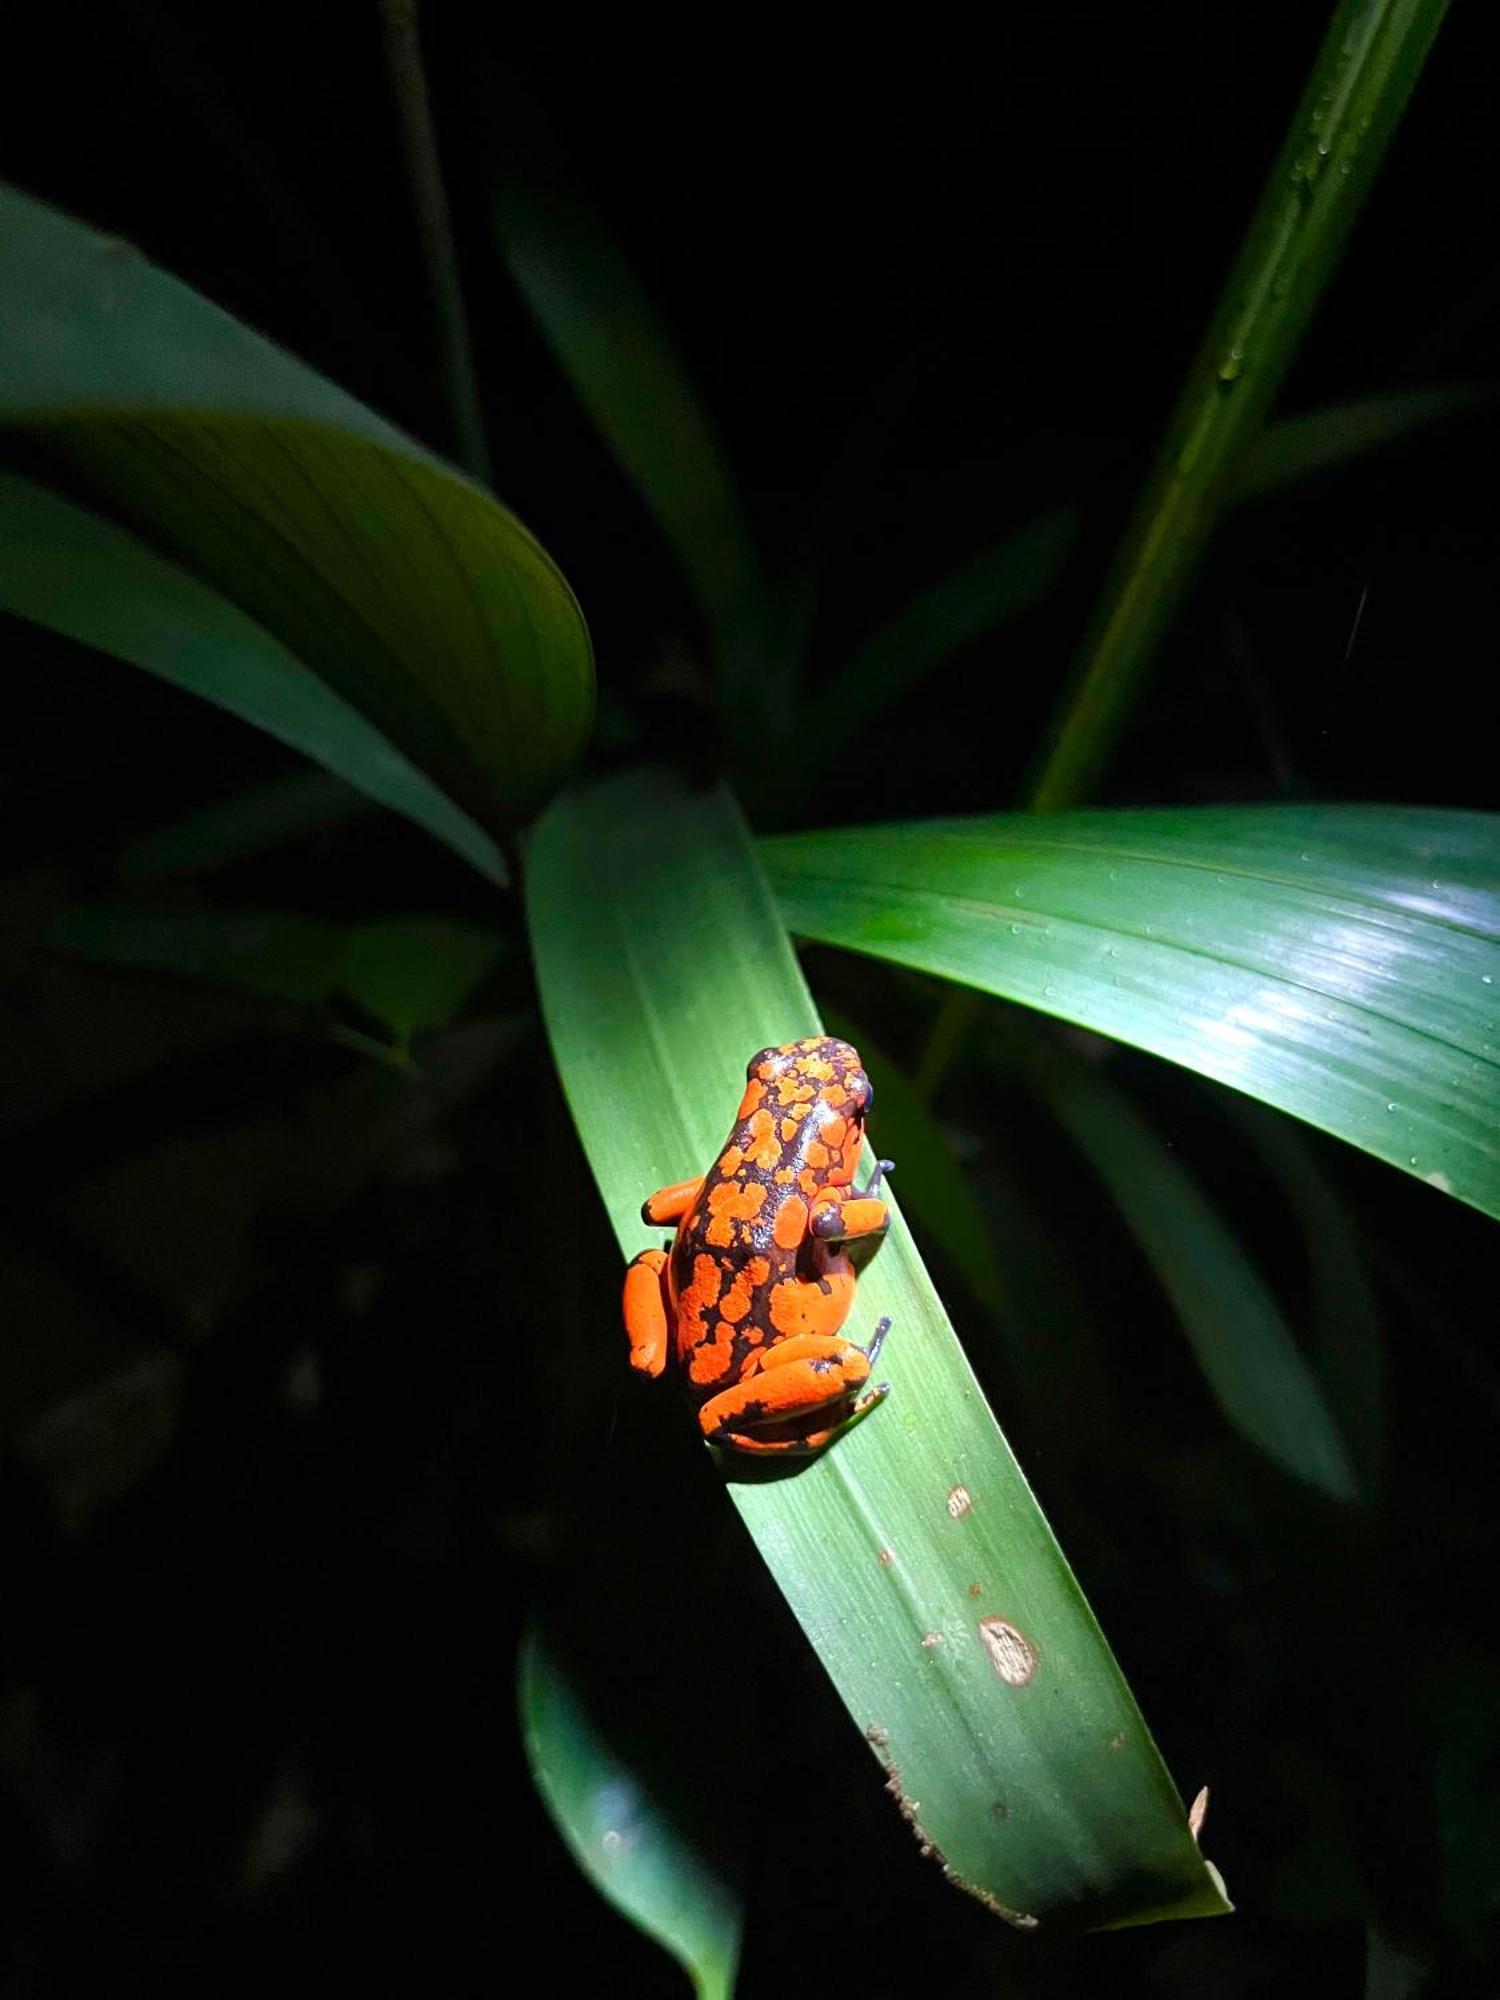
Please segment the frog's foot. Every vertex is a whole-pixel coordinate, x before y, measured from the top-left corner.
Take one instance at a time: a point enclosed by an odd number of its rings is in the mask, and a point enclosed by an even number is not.
[[[759,1370],[705,1402],[698,1417],[704,1436],[715,1445],[740,1451],[808,1455],[821,1449],[889,1392],[887,1383],[866,1391],[872,1359],[885,1335],[882,1326],[868,1351],[833,1335],[798,1335],[779,1343],[765,1355]],[[833,1423],[817,1421],[832,1416]]]

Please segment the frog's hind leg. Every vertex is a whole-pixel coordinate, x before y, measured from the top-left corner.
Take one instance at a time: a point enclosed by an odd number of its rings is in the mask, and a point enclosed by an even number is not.
[[[623,1292],[623,1315],[631,1349],[631,1367],[652,1377],[660,1377],[665,1367],[670,1345],[670,1313],[667,1292],[668,1253],[658,1249],[642,1251],[626,1269]]]
[[[883,1322],[867,1351],[835,1335],[804,1334],[782,1341],[768,1352],[759,1371],[708,1400],[698,1412],[704,1436],[715,1445],[748,1452],[808,1455],[821,1449],[889,1392],[887,1383],[865,1391],[872,1363],[890,1322]],[[812,1431],[800,1427],[826,1412],[834,1416],[834,1423]],[[848,1398],[863,1390],[851,1408]]]
[[[724,1429],[709,1439],[715,1446],[749,1454],[779,1455],[783,1457],[808,1457],[816,1455],[856,1425],[890,1393],[890,1386],[887,1382],[870,1387],[836,1423],[813,1433],[780,1438]]]

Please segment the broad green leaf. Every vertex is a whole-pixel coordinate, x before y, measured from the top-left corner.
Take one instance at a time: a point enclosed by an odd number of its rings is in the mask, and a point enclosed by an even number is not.
[[[528,1764],[553,1820],[581,1868],[605,1898],[676,1957],[689,1972],[700,2000],[732,1996],[740,1945],[742,1914],[738,1896],[656,1798],[634,1762],[592,1717],[566,1666],[534,1624],[523,1637],[518,1666],[519,1710]]]
[[[1169,423],[1080,650],[1074,683],[1062,703],[1034,800],[1039,809],[1057,810],[1088,797],[1135,705],[1158,644],[1172,622],[1237,478],[1246,447],[1255,439],[1336,263],[1446,11],[1446,0],[1341,0],[1236,262]],[[1143,285],[1125,310],[1153,313],[1153,290]],[[1201,79],[1201,90],[1233,89],[1233,77]]]
[[[1353,1501],[1358,1491],[1346,1446],[1319,1387],[1263,1277],[1214,1206],[1125,1094],[1099,1070],[1028,1040],[1020,1066],[1026,1081],[1069,1134],[1107,1189],[1162,1285],[1209,1389],[1228,1422],[1279,1468],[1339,1502]]]
[[[404,1044],[417,1029],[441,1025],[458,1012],[497,960],[501,944],[495,933],[478,926],[430,917],[389,919],[344,926],[283,912],[148,911],[117,907],[71,909],[52,926],[47,939],[55,948],[94,960],[237,986],[298,1005],[313,1007],[341,996],[356,1003]]]
[[[489,822],[525,814],[550,792],[583,745],[593,712],[592,665],[585,625],[565,581],[532,535],[491,497],[324,378],[142,258],[130,245],[102,235],[11,189],[0,188],[0,421],[40,434],[48,450],[109,507],[233,599],[476,816]]]
[[[787,925],[798,935],[893,960],[1030,1006],[1164,1056],[1333,1133],[1485,1211],[1500,1215],[1500,817],[1473,813],[1358,807],[1251,807],[1104,812],[941,821],[776,838],[761,847]]]
[[[505,863],[493,838],[380,734],[364,715],[291,655],[272,635],[223,596],[122,528],[25,478],[0,470],[0,607],[117,656],[223,709],[310,757],[360,791],[424,827],[495,882],[506,881]]]
[[[787,1478],[725,1464],[729,1496],[886,1774],[888,1788],[951,1879],[1022,1928],[1076,1929],[1222,1911],[1222,1889],[1196,1849],[1182,1805],[1083,1597],[991,1415],[897,1210],[892,1230],[862,1277],[853,1328],[865,1336],[883,1313],[894,1321],[882,1364],[893,1393],[866,1421]],[[650,1190],[701,1168],[721,1146],[755,1049],[816,1030],[817,1017],[738,816],[727,799],[651,775],[622,778],[553,805],[528,849],[527,901],[544,1018],[581,1138],[625,1253],[644,1247],[639,1203]],[[618,1310],[614,1298],[599,1300],[599,1338]]]
[[[358,791],[327,771],[300,768],[160,827],[132,843],[120,856],[115,871],[123,881],[133,882],[209,872],[263,855],[363,812],[367,802]]]
[[[495,206],[500,242],[510,273],[574,391],[650,512],[675,555],[715,640],[724,643],[760,592],[759,566],[717,435],[674,345],[613,235],[582,204],[558,191],[516,181],[503,188]]]
[[[1495,402],[1495,388],[1459,385],[1368,397],[1292,415],[1268,426],[1245,450],[1236,471],[1234,499],[1247,500],[1283,488],[1359,457],[1451,416]]]

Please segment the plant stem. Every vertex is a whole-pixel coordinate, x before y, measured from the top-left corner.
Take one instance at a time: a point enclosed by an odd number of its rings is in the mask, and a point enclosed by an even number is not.
[[[452,221],[443,179],[418,27],[417,0],[379,0],[388,61],[442,355],[442,369],[457,461],[481,484],[491,484],[491,469],[460,277]]]
[[[1251,225],[1170,422],[1081,649],[1074,684],[1062,705],[1032,802],[1039,811],[1075,804],[1094,789],[1143,691],[1151,664],[1199,564],[1239,465],[1289,367],[1395,128],[1447,7],[1447,0],[1345,0],[1338,6]],[[1154,309],[1149,289],[1141,290],[1138,311]]]
[[[1238,470],[1293,359],[1445,13],[1448,0],[1341,0],[1242,247],[1169,424],[1082,645],[1072,686],[1061,706],[1031,801],[1039,812],[1069,807],[1093,791],[1145,687],[1154,656],[1186,593]],[[981,1004],[974,993],[957,987],[944,996],[918,1065],[917,1088],[929,1103],[948,1071]],[[1154,310],[1151,292],[1143,287],[1136,309]]]

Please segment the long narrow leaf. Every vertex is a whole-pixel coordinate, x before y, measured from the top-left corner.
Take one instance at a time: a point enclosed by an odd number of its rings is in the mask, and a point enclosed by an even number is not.
[[[1119,812],[923,823],[777,838],[761,846],[786,922],[796,934],[890,959],[1023,1003],[1172,1059],[1331,1132],[1487,1212],[1500,1215],[1500,817],[1413,809],[1276,807]]]
[[[500,241],[511,274],[572,387],[654,518],[681,566],[712,634],[723,643],[759,589],[759,567],[718,438],[670,338],[615,240],[579,202],[517,180],[501,191],[496,210]]]
[[[349,819],[366,808],[360,793],[325,770],[297,770],[249,789],[157,829],[135,841],[120,856],[115,869],[122,880],[132,882],[209,872],[268,852]]]
[[[52,927],[47,940],[56,948],[92,960],[236,986],[299,1005],[320,1004],[340,996],[354,1001],[404,1043],[417,1029],[443,1025],[459,1011],[495,963],[502,946],[496,934],[478,926],[434,917],[394,918],[344,926],[285,912],[146,911],[133,908],[77,908],[66,912]]]
[[[505,863],[494,840],[388,741],[362,713],[289,654],[273,636],[231,602],[122,528],[21,476],[0,471],[0,607],[123,659],[225,710],[306,755],[361,792],[421,825],[495,882],[506,880]]]
[[[1365,1491],[1376,1491],[1386,1462],[1387,1374],[1381,1313],[1372,1279],[1370,1244],[1330,1176],[1323,1171],[1306,1136],[1286,1121],[1242,1099],[1235,1099],[1235,1122],[1281,1185],[1305,1242],[1310,1280],[1311,1353],[1330,1405],[1351,1448]]]
[[[1057,586],[1078,531],[1077,515],[1061,511],[1039,516],[920,592],[873,632],[846,664],[820,682],[820,697],[837,709],[845,730],[865,729],[909,688],[931,675],[958,650],[1047,598]],[[1459,385],[1356,400],[1301,412],[1268,425],[1245,449],[1226,500],[1230,504],[1263,497],[1367,454],[1445,418],[1495,402],[1495,389]]]
[[[867,639],[852,658],[820,685],[820,695],[849,734],[864,727],[907,687],[930,672],[961,646],[1043,599],[1055,585],[1076,537],[1078,524],[1074,513],[1060,511],[1037,517],[993,548],[974,557],[918,595]]]
[[[1248,447],[1238,462],[1233,499],[1248,500],[1282,489],[1344,464],[1455,415],[1495,403],[1495,388],[1458,385],[1364,398],[1298,413],[1271,424]]]
[[[1245,241],[1179,400],[1081,649],[1077,683],[1065,699],[1034,802],[1052,811],[1087,797],[1131,711],[1157,645],[1170,625],[1237,475],[1238,465],[1291,363],[1446,11],[1446,0],[1341,0]],[[1150,313],[1154,301],[1149,286],[1141,288],[1134,309]]]
[[[858,1330],[889,1312],[891,1399],[849,1435],[787,1479],[731,1478],[730,1496],[854,1718],[882,1761],[890,1789],[952,1878],[1024,1928],[1087,1927],[1222,1910],[1222,1893],[1199,1855],[1177,1795],[1083,1598],[973,1379],[900,1215],[859,1285]],[[759,1046],[815,1030],[817,1018],[738,817],[725,799],[650,777],[623,779],[552,807],[536,831],[527,860],[528,907],[545,1019],[574,1116],[623,1250],[643,1247],[639,1202],[653,1186],[681,1178],[714,1156],[742,1090],[746,1059]],[[600,1299],[596,1338],[622,1342],[615,1299]]]
[[[488,821],[525,814],[550,792],[585,740],[593,709],[592,664],[585,627],[565,580],[528,531],[492,498],[325,379],[114,239],[103,236],[11,189],[0,188],[0,422],[27,427],[109,506],[230,596],[474,814]]]
[[[1098,1173],[1162,1285],[1210,1390],[1228,1422],[1278,1467],[1337,1501],[1350,1502],[1358,1492],[1346,1444],[1329,1411],[1318,1383],[1262,1276],[1213,1205],[1128,1098],[1103,1075],[1053,1051],[1028,1046],[1023,1075]]]
[[[570,1672],[539,1627],[531,1627],[523,1639],[518,1666],[518,1702],[527,1758],[536,1784],[576,1860],[603,1896],[668,1950],[687,1968],[700,2000],[727,2000],[733,1992],[742,1916],[737,1894],[678,1827],[651,1791],[649,1780],[596,1722]]]

